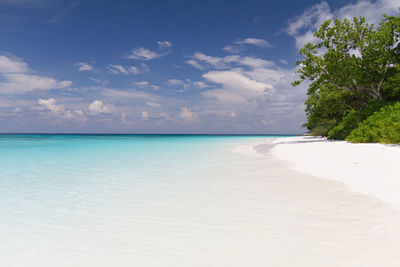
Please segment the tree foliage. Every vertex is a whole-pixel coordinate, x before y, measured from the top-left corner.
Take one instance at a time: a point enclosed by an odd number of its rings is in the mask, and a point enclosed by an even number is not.
[[[366,119],[381,108],[385,103],[381,101],[376,101],[366,105],[362,110],[351,110],[340,122],[340,123],[328,132],[328,138],[330,139],[343,140]]]
[[[346,137],[346,140],[349,141],[358,143],[362,142],[363,143],[367,142],[368,143],[376,142],[385,143],[395,143],[400,144],[400,102],[391,105],[387,105],[378,112],[376,112],[364,121]]]
[[[307,121],[306,126],[313,132],[314,128],[324,135],[330,134],[332,138],[344,139],[357,124],[368,117],[374,109],[389,101],[400,101],[400,18],[393,16],[383,16],[382,21],[376,26],[367,24],[363,17],[358,18],[330,21],[325,21],[314,35],[316,41],[306,44],[300,51],[301,59],[297,61],[299,80],[294,82],[295,86],[305,81],[309,82],[306,105]],[[339,126],[336,130],[331,130]]]

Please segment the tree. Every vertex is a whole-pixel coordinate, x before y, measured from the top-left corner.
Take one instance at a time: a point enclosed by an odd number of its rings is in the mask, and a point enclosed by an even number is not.
[[[331,21],[325,21],[314,35],[316,42],[308,43],[299,51],[304,58],[296,62],[300,79],[292,84],[295,86],[306,80],[311,82],[307,93],[309,97],[306,102],[306,110],[308,117],[307,127],[311,129],[318,126],[326,125],[327,131],[339,123],[342,118],[352,110],[360,110],[372,101],[389,100],[400,100],[400,50],[399,46],[400,40],[400,17],[386,16],[376,28],[372,25],[368,25],[363,17],[358,18]]]

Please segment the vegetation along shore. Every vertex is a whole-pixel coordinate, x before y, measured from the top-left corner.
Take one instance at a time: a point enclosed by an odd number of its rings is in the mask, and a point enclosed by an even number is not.
[[[296,62],[300,79],[294,82],[294,86],[304,82],[309,84],[306,103],[307,121],[305,125],[312,135],[326,136],[330,139],[343,140],[359,143],[368,143],[375,142],[400,144],[400,16],[384,16],[379,25],[369,25],[363,17],[332,21],[326,20],[314,35],[316,41],[307,43],[299,52],[304,57]]]

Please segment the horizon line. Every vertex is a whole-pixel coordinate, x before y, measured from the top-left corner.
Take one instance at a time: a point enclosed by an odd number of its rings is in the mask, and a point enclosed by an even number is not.
[[[218,135],[233,136],[237,135],[258,136],[294,136],[302,135],[303,134],[287,133],[232,133],[62,133],[42,132],[0,132],[0,135]]]

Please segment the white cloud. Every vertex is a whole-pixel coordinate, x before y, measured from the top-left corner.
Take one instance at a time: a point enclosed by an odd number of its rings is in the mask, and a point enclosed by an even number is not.
[[[377,24],[382,18],[382,14],[391,15],[398,15],[398,9],[400,5],[399,1],[393,0],[380,0],[372,2],[364,0],[349,4],[341,8],[335,12],[335,17],[340,19],[357,17],[361,16],[365,17],[368,23],[373,24]]]
[[[222,48],[223,50],[227,52],[236,54],[240,52],[246,50],[245,45],[251,45],[256,46],[262,48],[268,48],[273,46],[268,42],[265,40],[257,38],[246,38],[244,39],[243,39],[235,41],[233,45],[228,45]]]
[[[111,73],[117,75],[122,74],[126,75],[133,74],[139,74],[140,72],[137,67],[133,66],[126,67],[121,65],[115,65],[111,64],[107,66],[107,70]]]
[[[58,81],[52,78],[31,74],[31,71],[26,63],[14,57],[5,55],[0,55],[0,74],[3,78],[4,82],[0,82],[0,93],[9,94],[19,94],[29,92],[36,90],[43,90],[58,89],[68,87],[73,83],[70,81]]]
[[[163,49],[164,48],[169,48],[173,46],[173,44],[171,42],[167,41],[158,41],[157,43],[159,48]]]
[[[111,73],[117,75],[122,73],[123,74],[129,74],[128,70],[123,66],[121,65],[114,65],[110,64],[107,68]]]
[[[219,57],[209,56],[199,52],[197,52],[192,56],[192,60],[186,62],[199,69],[205,69],[205,65],[206,66],[219,69],[225,69],[232,68],[232,65],[248,67],[254,68],[255,67],[269,67],[274,66],[274,62],[259,58],[251,57],[248,56],[230,55],[223,57]]]
[[[198,53],[191,58],[209,70],[202,74],[204,79],[210,87],[200,92],[200,95],[204,96],[203,102],[199,102],[197,107],[201,110],[200,114],[207,117],[209,122],[214,121],[216,127],[227,127],[233,129],[241,129],[245,130],[250,128],[269,129],[273,130],[280,129],[297,132],[305,119],[304,108],[306,85],[293,88],[290,83],[297,78],[293,68],[289,69],[283,69],[271,61],[260,58],[235,55],[223,57],[214,57]],[[276,125],[271,122],[276,121]]]
[[[108,85],[110,83],[106,80],[103,80],[92,77],[89,77],[89,79],[98,84],[104,86]]]
[[[181,80],[177,79],[170,79],[166,82],[168,82],[168,84],[173,85],[177,85],[184,86],[185,84],[185,82]]]
[[[266,40],[255,38],[247,38],[242,40],[237,41],[233,42],[238,45],[243,45],[245,44],[252,45],[264,48],[272,47],[272,45],[268,42]]]
[[[150,93],[137,90],[129,90],[129,91],[110,89],[106,89],[102,91],[102,95],[109,98],[114,99],[134,99],[150,101],[157,101],[159,98],[159,96]]]
[[[94,67],[85,62],[79,62],[75,64],[78,66],[78,70],[81,71],[93,71],[94,69]]]
[[[106,106],[102,101],[96,100],[90,104],[88,108],[89,114],[94,115],[104,114],[111,113],[111,111],[110,107]]]
[[[193,112],[187,107],[181,107],[181,110],[179,114],[179,117],[186,121],[197,122],[198,122],[198,114],[194,112]]]
[[[26,63],[22,61],[17,58],[11,56],[1,55],[0,56],[0,74],[13,73],[26,73],[31,71]]]
[[[263,67],[270,67],[275,65],[274,62],[266,60],[260,58],[256,58],[247,56],[243,57],[237,56],[227,56],[229,57],[225,57],[226,61],[232,63],[236,63],[234,64],[245,66],[254,68]]]
[[[147,105],[151,107],[158,107],[156,108],[161,107],[161,105],[157,103],[153,102],[146,102]]]
[[[223,103],[245,103],[259,97],[265,96],[272,87],[272,86],[264,82],[259,81],[250,78],[243,73],[239,73],[234,71],[210,71],[202,76],[209,81],[223,85],[221,89],[209,90],[204,92],[203,95],[207,97],[214,97],[219,101]]]
[[[295,46],[297,49],[301,49],[306,43],[313,43],[318,39],[314,37],[314,32],[310,30],[302,34],[295,37]]]
[[[145,72],[149,72],[150,70],[150,69],[147,64],[143,63],[141,64],[142,68],[142,71]]]
[[[38,103],[43,109],[48,110],[50,114],[56,120],[48,120],[51,122],[60,123],[66,121],[73,121],[81,123],[83,123],[87,121],[87,119],[83,111],[79,110],[66,110],[63,106],[59,105],[57,105],[56,101],[53,97],[48,99],[40,99],[39,98]]]
[[[204,78],[212,82],[222,84],[232,89],[239,91],[247,90],[259,93],[265,93],[267,89],[272,89],[272,86],[268,84],[255,80],[251,79],[247,77],[241,73],[239,73],[232,71],[211,71],[203,75]]]
[[[205,83],[206,82],[198,81],[194,81],[193,84],[194,87],[200,88],[204,88],[211,87]]]
[[[315,28],[317,27],[326,20],[332,18],[332,13],[330,12],[330,8],[327,2],[323,1],[322,2],[311,7],[307,9],[299,16],[290,21],[290,23],[286,30],[289,35],[294,35],[298,34],[300,30],[307,27],[311,27]]]
[[[40,105],[46,108],[50,111],[55,113],[59,113],[63,111],[64,111],[64,107],[57,105],[56,104],[56,100],[52,98],[48,98],[50,99],[39,99],[38,101],[39,105]]]
[[[198,69],[203,70],[205,67],[201,65],[198,61],[191,59],[189,60],[187,60],[186,63],[193,66],[194,67]]]
[[[186,90],[190,88],[204,88],[211,87],[202,81],[193,81],[189,79],[184,80],[174,79],[170,79],[166,82],[170,85],[174,86],[178,86],[183,87],[183,90]]]
[[[289,65],[289,63],[284,59],[280,59],[279,62],[285,65]]]
[[[0,107],[14,107],[18,106],[29,107],[36,104],[36,101],[29,100],[25,100],[12,98],[0,98]]]
[[[196,52],[192,57],[192,61],[197,62],[202,62],[207,64],[215,68],[223,68],[227,67],[227,65],[225,61],[225,59],[226,58],[209,56],[199,52]],[[193,62],[189,64],[193,65]]]
[[[148,86],[149,84],[149,82],[145,81],[138,81],[140,82],[135,82],[136,85],[143,86]]]
[[[18,73],[13,74],[3,74],[5,81],[0,83],[0,93],[13,94],[18,94],[30,92],[36,90],[43,90],[58,89],[68,87],[73,83],[70,81],[62,81],[60,82],[52,78],[34,75]]]
[[[146,88],[145,87],[154,89],[155,90],[159,90],[160,88],[159,86],[151,84],[147,81],[140,81],[136,82],[132,82],[134,83],[132,84],[142,87]]]
[[[223,50],[230,53],[238,53],[242,51],[243,49],[238,46],[232,45],[228,45],[222,48],[222,50]]]
[[[141,73],[140,72],[138,68],[134,66],[132,66],[128,67],[129,74],[130,73],[137,74]]]
[[[289,20],[289,25],[286,29],[287,33],[295,38],[296,48],[299,49],[303,47],[305,43],[314,41],[313,32],[315,32],[323,22],[329,19],[340,19],[357,17],[362,16],[366,18],[367,23],[376,24],[382,19],[382,14],[393,15],[397,14],[399,5],[398,1],[388,0],[380,0],[373,2],[366,0],[360,0],[356,2],[346,5],[339,9],[332,11],[331,10],[328,3],[324,1],[307,9],[299,16],[290,21]]]
[[[147,111],[142,111],[141,113],[141,117],[146,120],[149,118],[149,115]]]
[[[171,52],[171,47],[174,45],[168,41],[158,41],[157,43],[158,47],[157,47],[160,52],[158,52],[142,47],[138,47],[132,50],[131,53],[126,56],[126,58],[130,59],[146,61],[152,60],[166,55]]]

